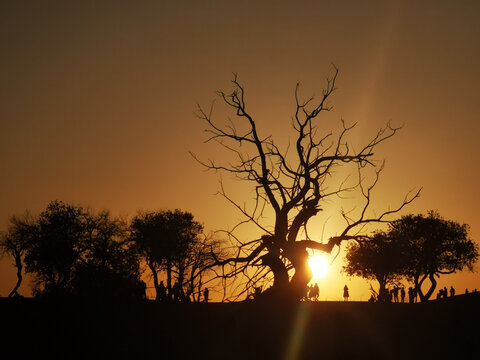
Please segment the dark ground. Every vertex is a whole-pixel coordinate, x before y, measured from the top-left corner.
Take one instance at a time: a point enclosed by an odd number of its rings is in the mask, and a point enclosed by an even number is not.
[[[0,299],[0,323],[2,329],[0,359],[15,354],[17,359],[47,358],[66,359],[113,359],[120,358],[143,359],[365,359],[440,359],[479,358],[480,342],[479,322],[480,318],[480,293],[421,304],[375,304],[359,302],[329,302],[281,304],[250,302],[226,304],[165,304],[150,302],[106,302],[73,300],[53,301],[34,299]]]

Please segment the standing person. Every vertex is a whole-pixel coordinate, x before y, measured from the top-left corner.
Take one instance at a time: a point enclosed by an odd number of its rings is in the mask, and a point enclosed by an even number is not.
[[[452,285],[450,288],[450,296],[453,297],[455,296],[455,290]]]
[[[398,295],[399,293],[399,288],[396,284],[393,289],[393,299],[395,303],[398,303],[399,301]]]
[[[314,287],[312,284],[311,286],[307,286],[307,293],[306,300],[312,300],[314,296]]]
[[[411,287],[409,287],[408,292],[409,303],[413,303],[414,302],[413,293],[413,288]]]
[[[319,288],[317,283],[315,283],[314,288],[314,300],[317,301],[318,301],[319,295]]]
[[[402,287],[400,291],[401,298],[401,302],[403,303],[405,302],[405,298],[406,292],[405,294],[405,289]]]
[[[204,302],[207,303],[208,303],[209,297],[209,291],[207,287],[205,287],[204,292]]]
[[[348,285],[345,285],[343,291],[344,301],[348,301],[349,297],[349,290],[347,286]]]

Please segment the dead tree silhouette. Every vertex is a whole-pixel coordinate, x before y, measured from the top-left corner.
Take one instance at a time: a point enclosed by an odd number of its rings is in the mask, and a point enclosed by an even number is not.
[[[312,274],[307,262],[308,254],[307,249],[329,252],[344,241],[352,239],[365,239],[366,234],[359,233],[359,229],[365,224],[386,221],[387,216],[397,212],[418,197],[420,192],[408,193],[400,205],[393,209],[370,215],[369,211],[372,201],[372,191],[378,181],[383,165],[375,166],[373,155],[376,147],[396,135],[399,129],[388,123],[356,151],[346,138],[357,125],[347,125],[342,119],[341,130],[335,135],[331,129],[322,134],[316,121],[322,114],[331,110],[328,101],[335,89],[338,70],[335,66],[333,76],[329,77],[319,102],[312,97],[305,101],[299,99],[299,83],[295,88],[295,110],[292,123],[294,137],[292,153],[279,147],[272,136],[261,133],[259,129],[260,124],[247,109],[245,91],[235,73],[232,81],[234,90],[230,93],[217,92],[226,107],[235,113],[236,117],[223,126],[213,119],[213,105],[209,112],[198,106],[198,117],[206,123],[207,142],[215,142],[226,152],[232,154],[235,161],[224,165],[213,160],[203,161],[193,154],[194,158],[207,169],[227,173],[238,179],[251,184],[255,192],[255,196],[250,207],[235,199],[227,193],[222,182],[219,193],[239,211],[246,219],[227,233],[232,243],[232,257],[217,259],[217,264],[223,267],[221,275],[226,279],[238,279],[238,275],[243,275],[244,283],[236,298],[262,282],[272,286],[266,291],[271,294],[285,293],[296,299],[301,299]],[[354,215],[346,211],[341,212],[346,224],[340,235],[331,237],[325,242],[314,240],[308,236],[307,225],[310,219],[317,215],[332,198],[356,190],[363,199],[363,204],[359,212]],[[343,166],[352,166],[351,171],[359,176],[353,185],[344,180],[335,187],[327,186],[327,181],[333,174],[333,170]],[[263,235],[253,240],[246,241],[238,238],[235,231],[244,223],[254,224]],[[368,167],[374,170],[372,182],[367,184],[362,174]],[[273,212],[271,217],[266,216],[266,208]]]

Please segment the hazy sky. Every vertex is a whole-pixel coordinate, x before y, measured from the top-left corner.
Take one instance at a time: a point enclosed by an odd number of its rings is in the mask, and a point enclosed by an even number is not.
[[[217,89],[230,90],[231,73],[236,71],[247,92],[247,103],[263,134],[272,134],[283,141],[294,109],[293,89],[299,80],[304,97],[321,93],[326,75],[332,74],[332,62],[340,68],[337,91],[332,98],[332,118],[359,123],[356,135],[360,141],[390,120],[405,127],[397,137],[377,150],[376,158],[387,160],[379,192],[379,210],[396,205],[409,190],[423,186],[422,196],[405,212],[425,212],[432,208],[447,218],[470,224],[474,240],[480,238],[479,202],[480,108],[480,1],[270,1],[10,1],[0,4],[0,225],[5,229],[9,216],[29,210],[35,214],[43,210],[49,201],[57,199],[97,209],[108,208],[115,214],[133,215],[140,209],[178,208],[192,212],[209,230],[232,226],[240,216],[217,195],[218,176],[206,172],[188,155],[190,150],[205,157],[217,155],[212,147],[204,145],[203,125],[194,115],[197,102],[209,108]],[[320,286],[320,298],[340,299],[345,281],[353,287],[352,298],[368,299],[368,283],[350,282],[331,272]],[[10,258],[0,261],[0,295],[6,296],[16,281]],[[461,293],[465,287],[480,288],[479,273],[445,277],[441,285],[454,284]],[[240,189],[238,183],[225,181],[231,189]],[[327,228],[326,238],[336,230]]]

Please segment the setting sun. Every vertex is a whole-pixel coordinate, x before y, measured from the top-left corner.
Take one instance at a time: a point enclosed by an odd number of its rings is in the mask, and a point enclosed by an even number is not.
[[[328,273],[329,269],[329,263],[327,259],[323,256],[319,255],[313,255],[308,259],[308,263],[311,269],[313,274],[313,278],[316,279],[322,278]]]

